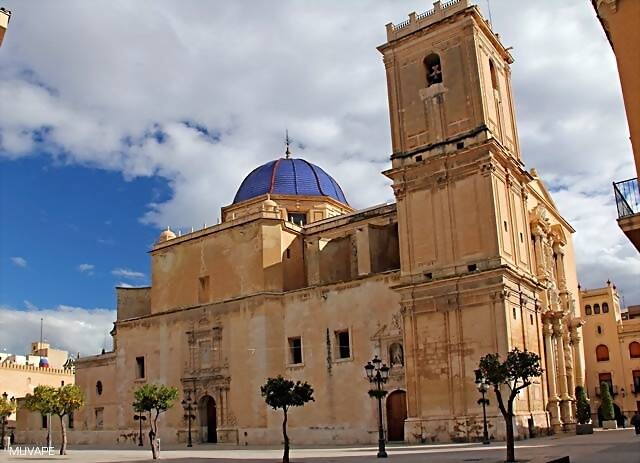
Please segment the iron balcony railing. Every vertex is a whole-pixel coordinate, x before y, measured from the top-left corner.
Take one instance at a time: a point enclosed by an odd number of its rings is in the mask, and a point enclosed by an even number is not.
[[[618,396],[618,387],[615,385],[609,385],[610,396],[615,397],[617,394]],[[601,395],[601,388],[598,386],[596,386],[595,389],[595,393],[597,397],[600,397]]]
[[[637,214],[640,214],[640,190],[637,178],[627,180],[613,183],[613,185],[619,219]]]

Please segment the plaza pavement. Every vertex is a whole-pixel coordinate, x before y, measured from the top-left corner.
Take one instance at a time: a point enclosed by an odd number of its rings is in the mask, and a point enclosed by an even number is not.
[[[600,431],[588,436],[562,435],[521,441],[516,443],[516,456],[519,461],[528,461],[532,463],[546,462],[564,456],[570,456],[572,463],[640,463],[640,435],[636,435],[632,429]],[[386,461],[402,463],[472,462],[491,463],[504,461],[506,451],[503,441],[488,445],[474,444],[461,444],[391,445],[387,447],[389,457]],[[164,449],[161,454],[161,461],[173,463],[191,462],[202,463],[235,463],[239,461],[277,462],[281,460],[282,449],[274,447],[262,448],[246,448],[222,445],[199,445],[190,449],[180,448]],[[150,448],[138,449],[94,449],[82,447],[70,447],[68,456],[12,456],[0,451],[0,462],[58,461],[108,463],[125,462],[152,462]],[[328,462],[349,463],[359,463],[385,461],[376,459],[376,446],[359,446],[296,448],[295,443],[291,453],[291,462],[322,463]]]

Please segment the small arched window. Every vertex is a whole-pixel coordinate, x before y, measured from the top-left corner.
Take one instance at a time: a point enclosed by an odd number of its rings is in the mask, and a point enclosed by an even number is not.
[[[103,386],[101,381],[97,381],[96,386],[96,391],[97,395],[101,395],[103,391]]]
[[[597,328],[597,332],[598,334],[602,334],[602,329],[601,325],[598,325]]]
[[[591,315],[592,313],[592,309],[591,305],[586,305],[585,308],[585,314],[587,315]]]
[[[492,87],[494,90],[498,90],[498,82],[495,67],[493,62],[490,58],[489,63],[490,75],[491,79]]]
[[[609,350],[607,346],[602,344],[596,347],[596,357],[598,362],[607,361],[609,360]]]
[[[634,341],[629,344],[629,349],[630,357],[633,358],[640,358],[640,343],[636,341]]]
[[[609,311],[609,307],[607,302],[604,302],[602,305],[602,313],[608,313]]]
[[[594,304],[593,308],[594,314],[600,314],[600,305],[598,304]]]
[[[439,54],[431,53],[424,60],[424,62],[427,80],[427,86],[430,86],[434,84],[441,83],[443,79],[442,71]]]

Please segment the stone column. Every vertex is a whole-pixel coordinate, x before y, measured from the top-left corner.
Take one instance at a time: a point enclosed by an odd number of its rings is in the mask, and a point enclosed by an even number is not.
[[[558,284],[558,288],[560,292],[567,292],[565,269],[564,264],[564,251],[558,242],[553,244],[553,249],[557,257],[556,266],[556,271]]]
[[[568,421],[571,425],[575,424],[575,382],[574,371],[573,348],[570,342],[569,330],[566,327],[563,336],[564,352],[567,376],[567,391],[569,398],[569,412]]]
[[[555,342],[556,351],[558,363],[558,391],[560,399],[560,404],[561,420],[563,425],[570,422],[571,414],[571,405],[570,398],[567,392],[567,375],[564,351],[563,332],[563,327],[560,318],[555,318],[553,324],[553,338]]]
[[[561,428],[561,424],[559,418],[560,414],[559,405],[559,398],[557,392],[556,374],[557,373],[552,335],[553,332],[551,323],[547,320],[544,320],[543,330],[545,350],[545,361],[547,370],[546,374],[547,378],[549,393],[549,402],[547,409],[550,414],[551,424],[554,432],[559,432]]]
[[[536,272],[538,277],[543,277],[544,275],[545,263],[543,249],[543,236],[540,231],[537,227],[533,230],[534,240],[534,250],[536,261]]]
[[[575,384],[581,386],[585,387],[585,370],[582,346],[581,335],[579,331],[581,324],[570,327],[570,338],[573,349],[574,366]]]
[[[573,349],[570,343],[570,337],[568,331],[569,330],[565,330],[563,337],[566,370],[567,374],[567,392],[569,397],[573,399],[575,398],[575,381],[573,371],[574,360],[573,359]]]

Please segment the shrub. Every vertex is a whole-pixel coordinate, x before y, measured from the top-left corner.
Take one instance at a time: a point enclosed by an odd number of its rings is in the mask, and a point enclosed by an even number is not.
[[[591,420],[591,411],[589,401],[587,397],[583,386],[577,386],[575,390],[576,398],[576,417],[579,424],[588,424]]]
[[[615,414],[613,405],[613,401],[611,396],[608,383],[602,381],[601,386],[601,407],[603,419],[606,421],[615,420]]]

